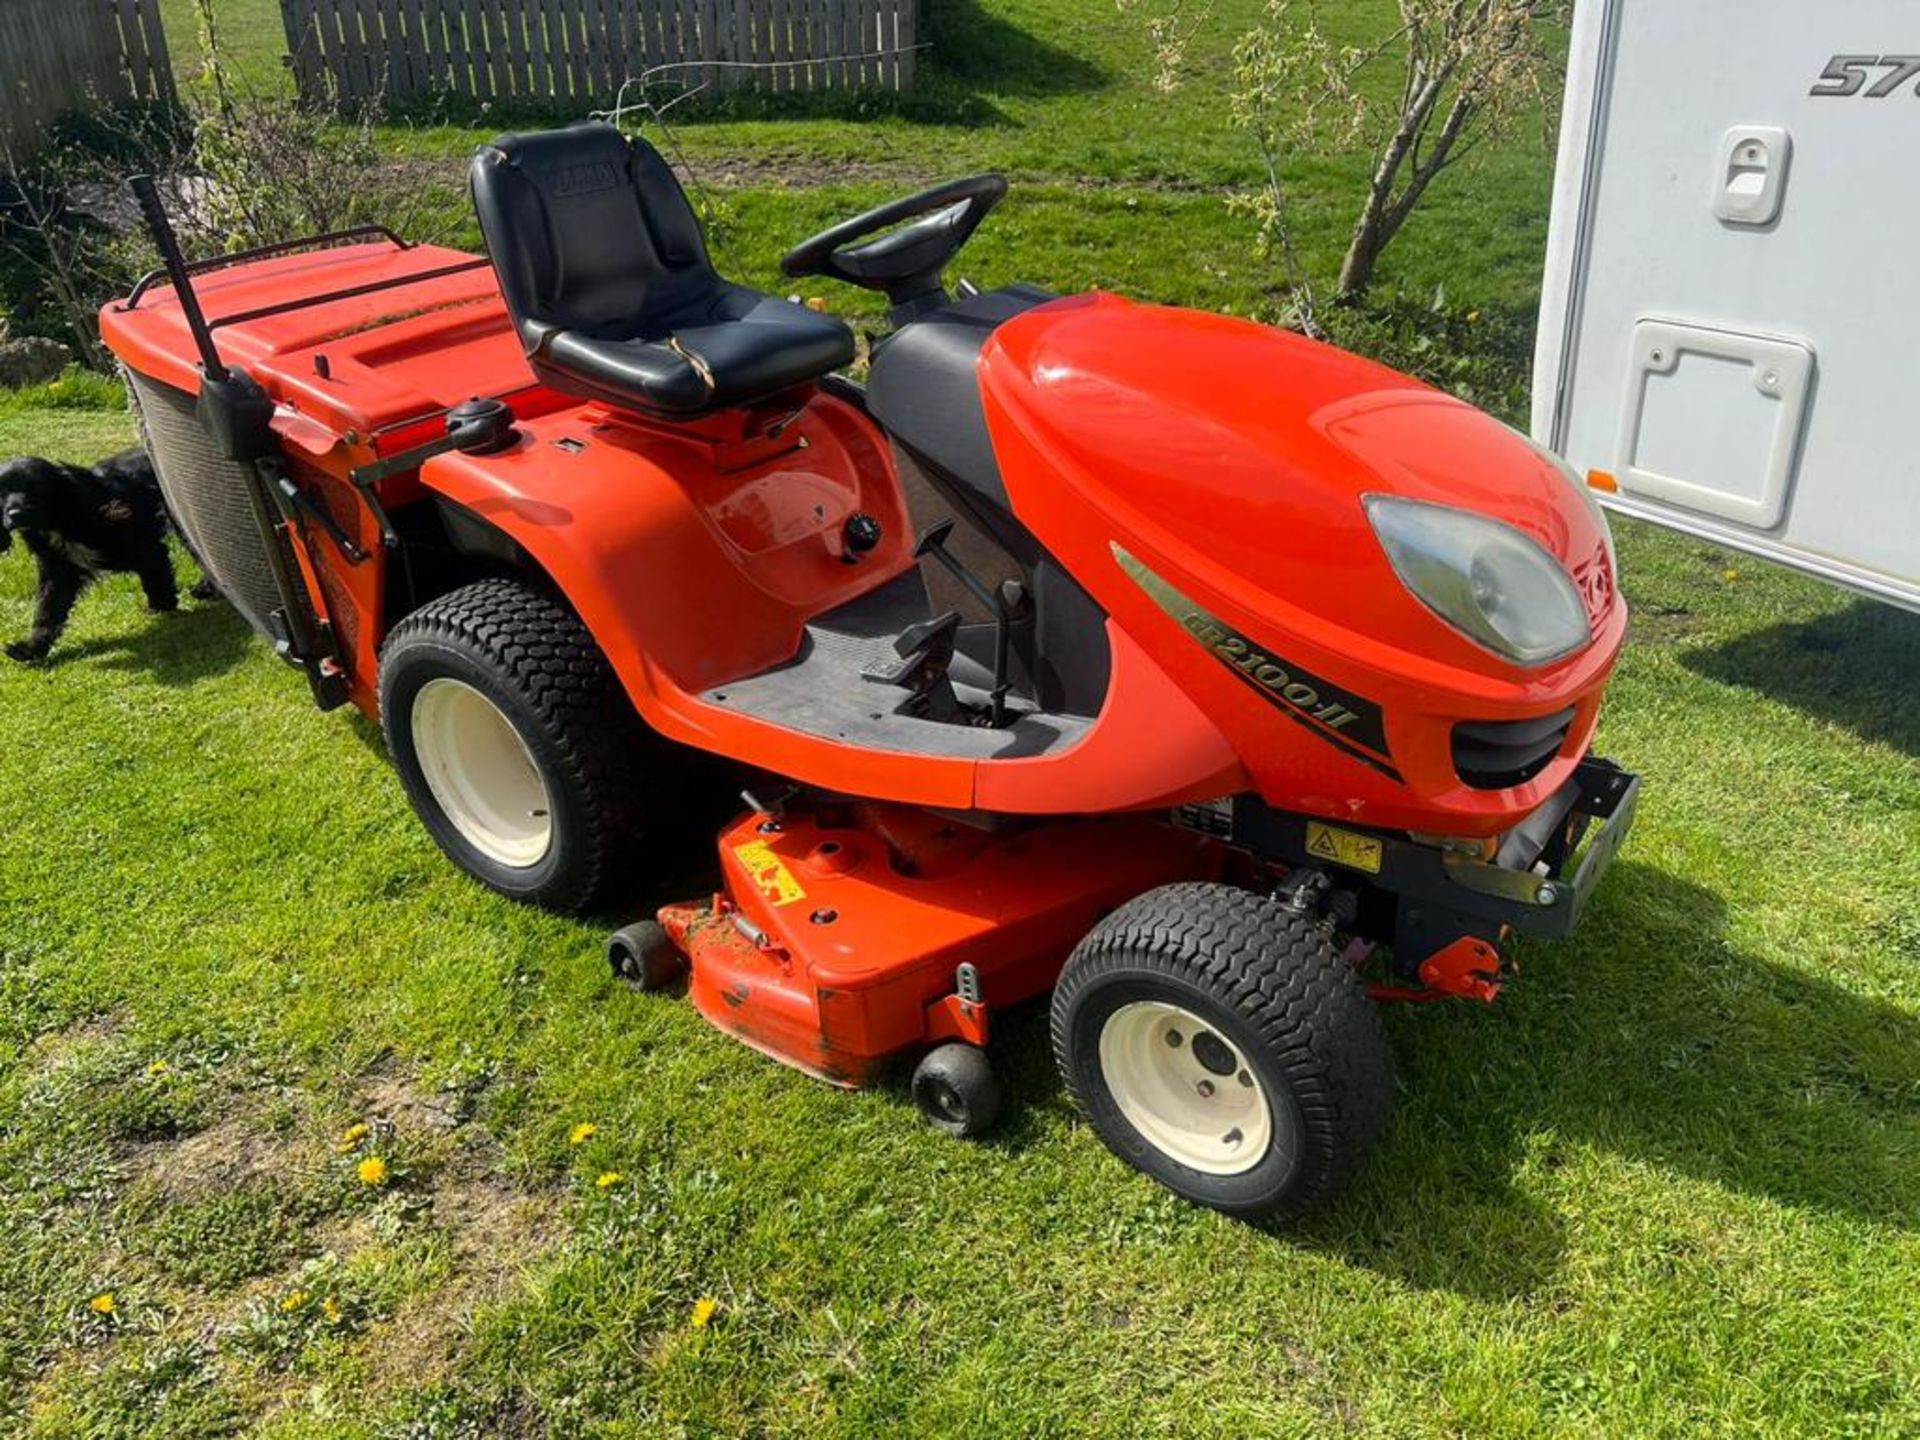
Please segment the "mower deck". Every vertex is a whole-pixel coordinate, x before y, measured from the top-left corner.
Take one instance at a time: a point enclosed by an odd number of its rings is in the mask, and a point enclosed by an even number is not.
[[[1050,990],[1068,953],[1104,913],[1153,886],[1210,875],[1219,863],[1209,842],[1162,822],[1137,817],[1072,821],[990,831],[933,813],[898,806],[853,804],[780,814],[749,813],[721,835],[723,893],[710,901],[665,907],[658,919],[690,962],[690,996],[707,1020],[766,1054],[832,1083],[852,1087],[869,1083],[894,1052],[947,1039],[985,1044],[990,1011]]]

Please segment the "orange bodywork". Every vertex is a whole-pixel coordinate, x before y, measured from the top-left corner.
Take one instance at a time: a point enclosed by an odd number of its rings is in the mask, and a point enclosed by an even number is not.
[[[226,359],[247,369],[275,399],[292,471],[364,550],[379,554],[380,526],[347,480],[351,469],[434,438],[444,409],[473,393],[505,397],[521,421],[522,439],[503,454],[441,456],[378,487],[389,511],[440,494],[513,539],[569,599],[609,658],[640,713],[662,734],[805,782],[903,802],[1035,814],[1133,809],[1228,793],[1246,783],[1229,743],[1128,633],[1112,629],[1113,679],[1100,721],[1078,745],[1045,756],[986,761],[870,750],[800,733],[700,700],[699,693],[790,658],[806,621],[896,576],[911,563],[912,532],[884,435],[852,404],[816,390],[777,440],[750,439],[739,415],[671,427],[566,398],[533,381],[488,268],[437,275],[468,256],[428,246],[404,250],[378,244],[264,261],[209,275],[196,284]],[[352,564],[321,528],[302,532],[325,610],[341,638],[352,699],[371,717],[388,601],[385,564]],[[199,384],[181,311],[163,286],[134,310],[103,310],[102,335],[125,364],[187,393]],[[433,276],[409,286],[226,325],[221,318],[265,308],[292,289],[351,288],[410,274]],[[881,520],[883,543],[850,565],[840,528],[855,509]]]
[[[1587,746],[1626,621],[1610,583],[1593,592],[1595,643],[1557,666],[1525,670],[1474,646],[1423,608],[1391,574],[1358,504],[1370,488],[1464,503],[1517,525],[1574,569],[1607,569],[1600,532],[1575,496],[1496,421],[1415,381],[1335,349],[1244,322],[1095,295],[1048,303],[1001,326],[981,358],[981,388],[996,453],[1016,514],[1106,610],[1112,673],[1102,713],[1079,742],[1035,756],[977,759],[870,749],[780,726],[700,697],[793,656],[806,621],[891,579],[911,564],[912,532],[885,435],[854,403],[811,390],[791,418],[733,414],[673,427],[565,398],[534,382],[488,268],[452,250],[375,243],[257,262],[209,275],[197,285],[223,350],[273,395],[293,472],[363,548],[378,555],[379,525],[347,480],[351,469],[434,437],[445,408],[476,392],[509,400],[522,436],[502,454],[446,454],[380,483],[389,511],[437,494],[509,537],[569,599],[605,652],[640,712],[661,734],[818,786],[899,802],[1020,814],[1091,813],[1153,808],[1252,788],[1276,804],[1349,822],[1456,835],[1496,835],[1555,791]],[[1364,697],[1385,716],[1378,746],[1357,746],[1262,696],[1122,567],[1122,551],[1204,613],[1258,643],[1244,658]],[[370,713],[390,600],[384,563],[352,564],[321,529],[301,537],[358,704]],[[1537,717],[1571,705],[1577,714],[1560,757],[1525,785],[1494,792],[1462,785],[1448,749],[1454,722]],[[103,312],[102,336],[131,368],[187,391],[198,383],[180,310],[163,287],[134,309]],[[274,298],[318,289],[347,290],[415,275],[411,284],[274,313]],[[845,552],[841,525],[857,510],[881,521],[882,544],[858,559]]]

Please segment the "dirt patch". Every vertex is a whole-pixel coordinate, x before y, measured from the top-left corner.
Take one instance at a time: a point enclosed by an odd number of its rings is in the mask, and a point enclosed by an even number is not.
[[[563,1189],[518,1187],[506,1176],[502,1148],[456,1096],[430,1088],[396,1067],[382,1067],[352,1083],[350,1117],[370,1127],[361,1144],[400,1158],[396,1181],[376,1195],[344,1179],[358,1150],[344,1137],[338,1097],[279,1087],[227,1092],[214,1122],[191,1134],[119,1145],[114,1152],[121,1201],[134,1225],[116,1240],[113,1270],[169,1339],[191,1347],[263,1416],[300,1406],[316,1381],[296,1360],[334,1322],[345,1324],[338,1338],[355,1353],[353,1392],[366,1400],[457,1379],[480,1313],[517,1295],[567,1236]],[[44,1037],[28,1051],[34,1066],[85,1069],[126,1041],[123,1029],[107,1016]],[[259,1194],[268,1220],[284,1220],[272,1254],[260,1253],[260,1268],[207,1277],[179,1259],[253,1250],[252,1210],[242,1206],[234,1224],[223,1224],[223,1196]],[[31,1392],[44,1401],[82,1386],[109,1352],[90,1339],[61,1346],[35,1367]],[[541,1434],[538,1412],[530,1409],[490,1419],[488,1433],[512,1436]],[[337,1295],[345,1313],[327,1320],[319,1306]],[[209,1225],[205,1249],[195,1248],[196,1225]]]
[[[403,1133],[431,1134],[449,1134],[463,1126],[463,1119],[454,1100],[442,1094],[424,1090],[409,1078],[382,1073],[368,1077],[360,1087],[361,1107],[369,1120],[383,1122]]]
[[[801,189],[866,182],[897,182],[903,190],[923,188],[949,176],[928,170],[909,156],[862,158],[825,158],[805,152],[684,152],[651,136],[682,175],[706,184],[731,188],[778,188]],[[437,185],[463,188],[468,160],[463,156],[407,156],[390,160],[391,174],[421,189]]]
[[[551,1193],[523,1191],[491,1177],[458,1181],[434,1192],[430,1214],[434,1224],[449,1232],[457,1261],[474,1275],[491,1280],[516,1278],[530,1261],[553,1246],[560,1236],[556,1197]]]
[[[371,1384],[377,1388],[414,1388],[451,1375],[478,1311],[511,1295],[564,1235],[559,1191],[527,1191],[502,1179],[500,1146],[483,1127],[463,1118],[457,1099],[423,1087],[405,1075],[382,1070],[365,1078],[358,1088],[366,1121],[416,1142],[426,1166],[418,1191],[426,1203],[421,1218],[447,1240],[451,1272],[428,1292],[409,1297],[392,1315],[370,1326],[362,1342]],[[365,1219],[347,1222],[323,1237],[335,1254],[347,1256],[369,1239]]]
[[[1674,645],[1690,639],[1699,632],[1701,622],[1686,608],[1660,606],[1648,603],[1634,607],[1630,617],[1630,638],[1637,644],[1648,646]]]
[[[125,1027],[120,1016],[110,1013],[86,1017],[58,1030],[40,1034],[27,1047],[24,1058],[27,1068],[36,1073],[43,1074],[64,1068],[88,1050],[109,1048],[119,1042]]]
[[[948,177],[929,170],[910,157],[848,158],[827,158],[801,153],[724,153],[671,155],[677,167],[702,183],[731,188],[809,189],[823,186],[887,182],[906,192],[926,188]]]
[[[458,1098],[430,1089],[399,1070],[382,1068],[361,1078],[354,1087],[357,1115],[380,1149],[380,1136],[403,1141],[412,1172],[376,1203],[306,1220],[302,1257],[329,1256],[342,1263],[395,1244],[397,1235],[432,1233],[444,1247],[445,1273],[369,1325],[356,1341],[374,1391],[411,1389],[453,1376],[479,1310],[510,1297],[566,1235],[560,1190],[525,1190],[503,1177],[501,1147],[482,1125],[463,1117]],[[282,1093],[277,1098],[280,1113],[293,1101],[305,1110],[298,1123],[277,1129],[266,1121],[272,1101],[248,1097],[207,1128],[189,1136],[133,1146],[124,1157],[132,1186],[170,1206],[202,1202],[229,1191],[270,1183],[295,1193],[353,1158],[338,1135],[321,1125],[319,1102]],[[224,1291],[185,1286],[175,1293],[175,1324],[217,1349],[256,1311],[309,1284],[300,1265],[291,1265]],[[272,1391],[279,1383],[271,1363],[254,1380]]]
[[[202,1199],[255,1182],[287,1179],[308,1174],[324,1163],[326,1151],[314,1144],[277,1134],[251,1115],[236,1113],[192,1135],[138,1145],[130,1157],[130,1170],[169,1202],[177,1203]]]
[[[669,158],[683,175],[690,173],[699,182],[727,189],[802,189],[865,183],[889,185],[905,195],[953,178],[966,169],[965,162],[956,160],[941,168],[929,169],[919,159],[906,155],[862,158],[822,157],[804,153],[730,152],[676,154],[669,149]],[[1175,177],[1149,176],[1121,178],[1012,172],[1008,178],[1016,186],[1066,187],[1074,190],[1226,195],[1233,187]]]
[[[429,1293],[410,1297],[391,1317],[370,1327],[364,1343],[370,1382],[377,1387],[415,1387],[449,1377],[479,1309],[509,1297],[562,1235],[557,1194],[522,1191],[491,1176],[452,1181],[433,1190],[429,1221],[447,1235],[453,1255],[453,1274]]]

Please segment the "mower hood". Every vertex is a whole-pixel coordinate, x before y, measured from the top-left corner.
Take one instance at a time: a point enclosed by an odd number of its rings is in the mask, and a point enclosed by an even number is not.
[[[1367,516],[1364,498],[1386,494],[1466,510],[1517,528],[1567,569],[1586,600],[1594,641],[1556,667],[1587,672],[1610,665],[1618,642],[1611,565],[1602,522],[1554,464],[1501,422],[1437,390],[1336,347],[1231,317],[1091,295],[1051,304],[1001,326],[982,361],[988,415],[1016,508],[1044,531],[1064,485],[1107,521],[1110,542],[1190,594],[1245,617],[1250,632],[1307,635],[1328,652],[1401,674],[1409,652],[1485,679],[1539,679],[1468,641],[1421,605],[1397,577]]]

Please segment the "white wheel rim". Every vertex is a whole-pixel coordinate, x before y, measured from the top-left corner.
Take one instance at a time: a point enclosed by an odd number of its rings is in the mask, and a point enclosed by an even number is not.
[[[1176,1162],[1202,1173],[1224,1176],[1245,1173],[1265,1159],[1275,1139],[1275,1109],[1246,1057],[1208,1022],[1180,1006],[1157,1001],[1138,1001],[1122,1006],[1107,1017],[1099,1036],[1098,1057],[1107,1088],[1126,1119],[1147,1142]],[[1290,1143],[1290,1124],[1280,1138]]]
[[[500,709],[478,689],[460,680],[442,677],[429,680],[414,697],[410,725],[416,755],[434,801],[462,837],[488,859],[509,868],[529,868],[545,857],[552,845],[551,797],[543,777],[524,739]]]

